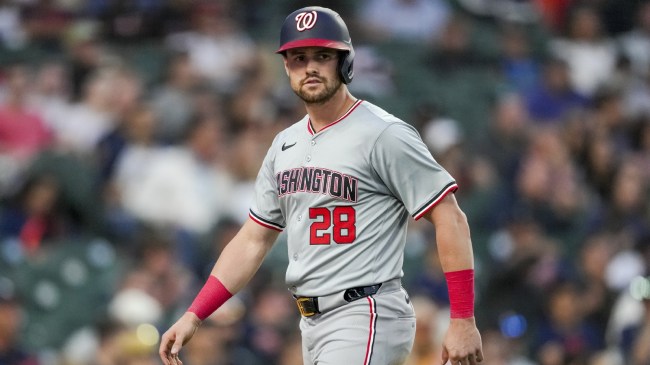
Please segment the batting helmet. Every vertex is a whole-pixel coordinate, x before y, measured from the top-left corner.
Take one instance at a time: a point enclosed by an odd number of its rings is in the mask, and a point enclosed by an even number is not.
[[[276,53],[284,54],[288,49],[315,46],[336,49],[341,51],[342,55],[339,60],[339,73],[344,83],[350,83],[353,77],[353,71],[354,51],[348,29],[346,25],[338,13],[330,9],[316,6],[300,8],[287,16],[281,29],[280,40],[280,46]]]

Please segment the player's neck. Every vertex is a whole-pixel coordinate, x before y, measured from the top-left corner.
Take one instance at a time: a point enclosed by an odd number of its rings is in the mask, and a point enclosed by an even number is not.
[[[313,128],[317,132],[326,126],[340,118],[342,116],[353,106],[357,99],[350,94],[347,88],[343,87],[329,100],[322,104],[307,104],[306,107],[309,118]]]

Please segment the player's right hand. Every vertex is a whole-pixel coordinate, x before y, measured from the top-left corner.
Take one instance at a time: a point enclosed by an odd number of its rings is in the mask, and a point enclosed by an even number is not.
[[[159,349],[159,355],[164,365],[181,365],[183,364],[179,357],[180,350],[192,337],[202,322],[194,313],[186,312],[180,319],[163,334]]]

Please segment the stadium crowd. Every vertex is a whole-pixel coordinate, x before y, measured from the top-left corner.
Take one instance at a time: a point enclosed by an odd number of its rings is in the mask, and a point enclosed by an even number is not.
[[[476,316],[483,337],[486,365],[650,365],[650,0],[382,0],[351,1],[174,0],[4,0],[0,2],[0,365],[156,365],[158,337],[187,307],[209,273],[217,255],[247,217],[254,179],[274,135],[304,116],[304,107],[287,86],[280,56],[274,54],[281,22],[290,11],[306,5],[323,5],[338,11],[349,24],[356,53],[352,93],[379,105],[417,127],[435,158],[459,181],[458,201],[470,219],[476,260],[477,291]],[[287,245],[282,235],[252,283],[206,321],[182,354],[186,365],[297,365],[302,363],[297,309],[283,284]],[[448,299],[431,225],[413,222],[409,230],[403,283],[412,296],[418,317],[416,341],[409,365],[437,364],[448,313]]]

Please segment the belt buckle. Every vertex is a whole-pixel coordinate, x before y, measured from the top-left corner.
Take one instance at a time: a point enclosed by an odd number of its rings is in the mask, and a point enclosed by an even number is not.
[[[306,297],[296,297],[296,303],[300,312],[302,316],[306,317],[310,317],[315,315],[319,313],[318,311],[317,300],[316,298]]]

